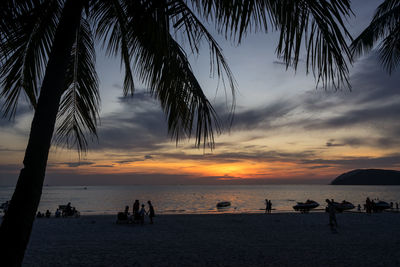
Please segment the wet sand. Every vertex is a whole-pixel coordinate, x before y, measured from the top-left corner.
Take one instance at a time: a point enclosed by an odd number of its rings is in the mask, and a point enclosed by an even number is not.
[[[162,215],[155,217],[155,224],[151,225],[146,221],[144,225],[116,225],[114,216],[83,216],[79,218],[42,218],[36,220],[24,262],[24,266],[400,266],[400,213],[384,213],[378,214],[352,213],[338,214],[337,219],[339,224],[338,233],[332,233],[328,224],[328,215],[324,213],[296,214],[287,213],[285,214],[233,214],[209,215]]]

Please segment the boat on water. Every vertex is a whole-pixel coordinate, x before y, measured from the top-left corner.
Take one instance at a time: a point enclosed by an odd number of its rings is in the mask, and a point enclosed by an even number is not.
[[[305,201],[307,202],[297,202],[297,205],[293,206],[293,208],[295,211],[299,211],[305,213],[305,212],[309,212],[310,210],[315,208],[319,206],[319,203],[315,202],[317,201],[309,200]]]
[[[223,202],[218,202],[216,206],[217,208],[221,208],[231,206],[231,203],[228,201],[221,201]]]

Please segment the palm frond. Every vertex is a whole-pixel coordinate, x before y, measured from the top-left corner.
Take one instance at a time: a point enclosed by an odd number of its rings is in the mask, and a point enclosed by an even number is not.
[[[181,31],[183,35],[188,42],[192,53],[199,53],[200,42],[204,41],[208,44],[210,53],[210,73],[217,76],[222,82],[225,85],[224,77],[227,77],[232,97],[232,109],[234,108],[235,102],[235,90],[237,85],[232,72],[222,52],[222,49],[210,33],[193,12],[182,0],[176,0],[178,1],[173,1],[169,4],[167,12],[173,22],[174,31]]]
[[[129,40],[127,26],[126,4],[122,1],[118,0],[111,0],[107,1],[97,1],[92,8],[92,13],[91,17],[95,21],[96,27],[96,37],[103,41],[103,47],[106,47],[107,54],[114,56],[120,55],[121,59],[121,68],[123,63],[125,69],[124,84],[124,94],[133,94],[135,89],[133,76],[130,64],[131,64],[131,56],[129,50]]]
[[[378,7],[371,22],[357,38],[353,42],[351,45],[351,50],[354,55],[358,56],[369,52],[379,41],[378,50],[381,61],[385,69],[390,73],[399,66],[400,42],[399,32],[400,22],[400,0],[386,0]]]
[[[400,24],[398,24],[396,28],[391,31],[382,42],[379,48],[379,53],[382,65],[389,73],[390,74],[397,69],[397,68],[400,64]]]
[[[98,79],[95,67],[95,51],[92,32],[89,24],[85,19],[81,19],[81,24],[76,36],[76,40],[72,50],[70,61],[66,76],[65,92],[62,97],[57,118],[58,122],[55,141],[60,144],[65,144],[69,147],[76,146],[79,152],[87,150],[88,145],[87,136],[97,138],[97,133],[96,129],[98,118],[99,106],[100,102],[98,88]]]
[[[280,37],[276,52],[279,58],[283,58],[287,68],[290,66],[296,69],[302,49],[306,51],[306,61],[307,71],[311,70],[317,78],[317,82],[321,81],[325,88],[332,82],[334,87],[338,88],[342,85],[350,87],[348,79],[349,72],[347,64],[352,62],[352,56],[347,44],[346,39],[351,37],[345,26],[344,18],[352,14],[349,0],[323,0],[319,1],[311,0],[271,0],[267,1],[263,0],[228,1],[220,0],[195,0],[193,4],[200,15],[209,20],[215,22],[218,31],[223,32],[228,37],[232,37],[240,43],[243,36],[248,32],[276,30],[280,31]]]
[[[44,2],[34,6],[30,12],[20,14],[14,21],[14,26],[8,33],[7,37],[1,40],[5,41],[1,44],[2,50],[0,57],[1,64],[0,68],[1,84],[3,89],[0,95],[0,97],[6,98],[2,107],[3,115],[12,117],[15,114],[18,102],[22,92],[24,92],[32,106],[35,107],[39,91],[39,86],[44,74],[45,67],[47,62],[55,31],[59,19],[60,11],[60,3],[57,1],[44,1]]]
[[[212,148],[214,144],[214,132],[219,130],[219,123],[218,118],[214,110],[204,94],[192,71],[185,52],[173,38],[169,32],[171,28],[169,23],[168,10],[165,6],[145,6],[138,2],[133,2],[128,13],[131,17],[129,28],[132,32],[132,49],[135,71],[141,81],[148,85],[152,94],[160,101],[167,118],[169,132],[177,141],[181,138],[186,137],[190,137],[194,130],[195,133],[197,146],[209,144]],[[140,16],[140,22],[134,19],[136,16]]]

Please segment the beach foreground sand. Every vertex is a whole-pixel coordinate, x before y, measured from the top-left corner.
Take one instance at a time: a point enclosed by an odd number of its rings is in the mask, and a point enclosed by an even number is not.
[[[332,233],[328,224],[328,215],[323,213],[311,213],[309,214],[226,214],[216,215],[160,215],[155,218],[155,224],[151,225],[147,222],[143,225],[116,225],[114,216],[84,216],[72,219],[54,218],[36,220],[23,266],[400,266],[400,213],[363,214],[349,213],[337,215],[339,226],[337,235]]]

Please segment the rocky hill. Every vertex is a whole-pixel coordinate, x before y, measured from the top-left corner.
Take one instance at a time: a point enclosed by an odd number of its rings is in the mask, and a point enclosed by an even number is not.
[[[400,185],[400,171],[393,170],[373,169],[357,169],[346,173],[342,174],[334,179],[331,183],[333,185]]]

